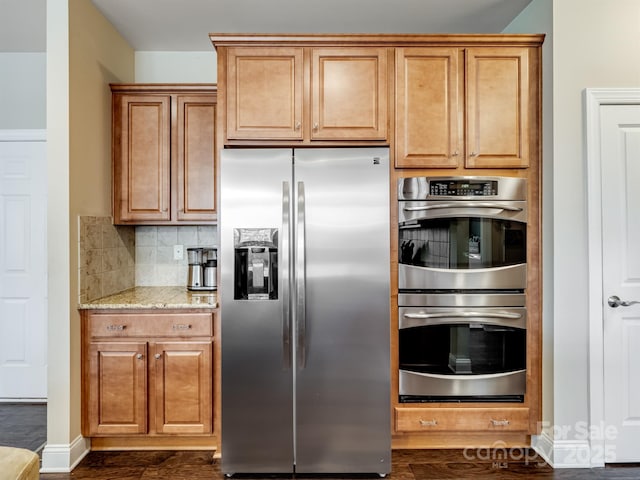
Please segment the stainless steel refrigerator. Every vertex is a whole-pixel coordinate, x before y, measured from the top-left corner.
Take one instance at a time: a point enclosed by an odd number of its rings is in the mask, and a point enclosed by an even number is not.
[[[220,299],[222,365],[222,469],[224,473],[389,473],[391,468],[389,268],[389,157],[387,148],[317,148],[309,149],[223,149],[220,166],[219,266],[221,270]]]

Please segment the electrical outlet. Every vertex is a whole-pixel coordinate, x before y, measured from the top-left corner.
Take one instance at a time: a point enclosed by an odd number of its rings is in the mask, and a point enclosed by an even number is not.
[[[174,245],[173,256],[174,260],[182,260],[184,255],[184,252],[183,245]]]

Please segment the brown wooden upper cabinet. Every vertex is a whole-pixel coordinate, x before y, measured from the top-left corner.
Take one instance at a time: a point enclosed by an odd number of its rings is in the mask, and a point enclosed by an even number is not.
[[[226,141],[256,140],[280,140],[298,142],[329,141],[384,141],[388,138],[387,85],[387,49],[370,47],[341,47],[255,46],[218,48],[220,84],[225,83]]]
[[[413,47],[396,49],[396,167],[456,168],[527,168],[532,158],[537,158],[538,100],[537,54],[531,54],[528,47],[486,46],[459,48],[453,47]]]
[[[161,85],[139,84],[118,85],[112,84],[112,100],[113,216],[115,224],[176,224],[216,222],[217,217],[215,179],[216,136],[215,131],[217,100],[216,87],[212,85]]]

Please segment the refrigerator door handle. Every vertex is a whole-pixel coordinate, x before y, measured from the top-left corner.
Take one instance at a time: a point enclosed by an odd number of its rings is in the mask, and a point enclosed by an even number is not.
[[[282,322],[283,365],[285,369],[291,369],[291,315],[290,292],[290,260],[291,256],[290,245],[290,191],[289,182],[283,180],[282,185],[282,244],[281,267],[281,272],[283,288],[282,303],[283,301]]]
[[[306,304],[305,293],[306,287],[305,282],[306,278],[305,261],[305,197],[304,182],[298,182],[297,187],[297,195],[296,242],[296,274],[295,278],[296,288],[296,312],[297,334],[297,364],[300,369],[304,369],[306,364]]]

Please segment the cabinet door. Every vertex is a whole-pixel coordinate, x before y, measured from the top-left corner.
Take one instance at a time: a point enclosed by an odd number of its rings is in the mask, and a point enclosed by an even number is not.
[[[396,56],[396,166],[400,168],[413,167],[457,167],[462,157],[462,120],[459,90],[459,50],[455,48],[434,48],[397,48]]]
[[[311,115],[312,122],[311,133],[311,140],[385,140],[387,136],[387,53],[385,48],[348,48],[312,48],[311,76],[312,100]]]
[[[184,341],[157,343],[153,346],[154,356],[153,363],[155,388],[154,393],[155,429],[157,433],[186,434],[210,433],[212,429],[212,342],[192,342]]]
[[[176,150],[177,176],[177,219],[185,221],[208,221],[216,219],[216,190],[215,167],[216,143],[215,131],[216,111],[216,102],[215,97],[177,95],[177,146]]]
[[[170,219],[170,96],[140,95],[121,95],[119,99],[120,116],[116,116],[114,129],[120,132],[121,138],[116,137],[116,143],[113,147],[116,152],[114,170],[115,202],[114,206],[115,222],[150,221],[165,221]]]
[[[88,409],[89,435],[116,434],[136,434],[147,433],[147,379],[146,342],[92,342],[89,346],[89,376]]]
[[[466,53],[466,101],[467,105],[466,152],[466,168],[526,168],[529,164],[529,76],[528,53],[527,48],[511,47],[469,48]]]
[[[303,98],[303,49],[298,47],[247,48],[228,48],[227,55],[227,103],[226,107],[227,121],[227,130],[226,134],[228,139],[277,139],[302,140]]]

